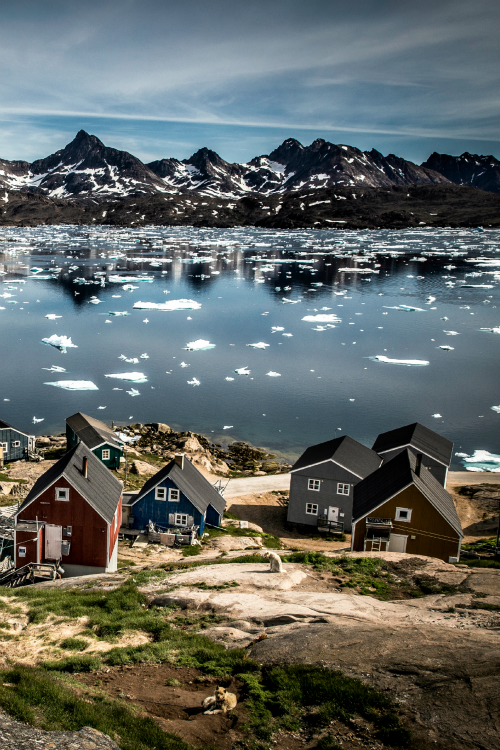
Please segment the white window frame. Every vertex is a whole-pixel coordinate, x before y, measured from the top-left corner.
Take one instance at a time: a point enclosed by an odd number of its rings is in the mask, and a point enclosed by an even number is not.
[[[337,483],[337,494],[343,495],[347,495],[347,497],[350,493],[350,485],[346,483]]]
[[[180,513],[176,513],[175,516],[175,526],[183,527],[187,526],[188,518],[188,514]]]
[[[110,449],[102,449],[102,460],[110,460],[111,456],[111,452]]]
[[[2,448],[4,452],[8,452],[9,448],[8,447],[8,443],[0,443],[0,448]]]
[[[167,489],[164,487],[156,487],[155,490],[155,500],[162,501],[166,501],[167,497]]]
[[[176,488],[170,488],[169,491],[168,496],[169,502],[180,502],[180,490]]]
[[[412,509],[400,507],[396,507],[395,518],[396,521],[411,523]],[[408,514],[407,517],[401,517],[401,513],[402,511]]]
[[[64,488],[56,487],[55,490],[55,497],[56,501],[67,502],[69,502],[69,488]]]
[[[317,479],[309,479],[308,482],[308,490],[315,491],[320,491],[320,488],[321,480]]]
[[[12,447],[17,448],[15,447],[19,447],[21,446],[21,442],[19,441],[15,441],[12,443]]]
[[[308,503],[306,505],[306,514],[310,515],[314,515],[317,516],[318,514],[318,504]]]
[[[18,549],[18,556],[21,557],[26,557],[26,547],[24,546],[20,546]]]

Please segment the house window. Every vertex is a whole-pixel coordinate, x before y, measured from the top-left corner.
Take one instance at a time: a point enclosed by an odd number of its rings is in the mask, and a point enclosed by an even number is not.
[[[56,491],[56,500],[61,501],[69,501],[69,489],[67,488],[56,488],[55,493]]]
[[[20,441],[14,441],[12,444],[13,447],[15,448],[20,447],[21,444]]]
[[[64,528],[63,529],[63,534],[66,536],[72,536],[72,526],[68,526]]]
[[[176,489],[169,489],[169,501],[172,502],[179,502],[180,500],[180,490]]]
[[[109,460],[110,458],[110,449],[103,449],[102,452],[102,460]]]
[[[0,443],[0,448],[2,448],[4,452],[7,452],[8,450],[8,443]]]
[[[166,488],[164,487],[157,487],[155,490],[155,498],[156,500],[165,501],[166,499]]]
[[[308,482],[308,489],[311,490],[316,491],[320,491],[320,480],[318,479],[309,479]]]
[[[350,484],[338,483],[337,486],[337,494],[345,495],[349,495],[350,489]]]
[[[185,514],[176,513],[175,516],[175,525],[180,527],[187,526],[188,520],[188,516],[189,515]]]
[[[318,513],[318,506],[317,504],[307,503],[306,506],[306,514],[315,515],[319,514]]]
[[[20,546],[18,552],[19,557],[26,557],[26,547],[22,546]]]
[[[407,522],[411,521],[412,510],[407,508],[403,508],[397,507],[396,509],[395,520],[400,521]]]

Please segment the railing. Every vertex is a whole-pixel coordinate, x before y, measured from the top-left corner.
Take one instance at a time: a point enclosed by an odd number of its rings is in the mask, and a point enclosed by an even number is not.
[[[319,517],[317,525],[318,532],[323,533],[328,533],[342,535],[344,532],[344,523],[337,521],[332,521],[325,518]]]

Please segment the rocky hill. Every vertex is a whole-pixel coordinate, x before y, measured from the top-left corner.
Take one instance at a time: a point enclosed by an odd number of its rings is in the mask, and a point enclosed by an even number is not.
[[[434,152],[421,166],[434,171],[438,172],[451,182],[461,185],[474,186],[486,191],[500,193],[500,161],[492,156],[481,156],[466,152],[457,157]]]

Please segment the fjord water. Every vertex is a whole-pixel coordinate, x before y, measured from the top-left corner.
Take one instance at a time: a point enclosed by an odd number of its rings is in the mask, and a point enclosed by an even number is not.
[[[115,424],[162,421],[177,429],[198,431],[215,441],[242,439],[293,459],[308,445],[346,433],[370,446],[378,433],[417,420],[454,441],[456,452],[472,453],[476,449],[500,453],[499,414],[490,408],[500,404],[499,362],[500,335],[479,329],[500,327],[498,284],[500,279],[500,232],[493,230],[268,231],[249,228],[232,229],[71,227],[1,228],[0,233],[0,418],[26,431],[42,434],[63,432],[65,417],[78,411]],[[202,307],[169,312],[133,308],[136,301],[160,303],[189,299]],[[100,390],[68,391],[45,384],[62,380],[91,380]],[[74,345],[64,354],[40,341],[53,335],[71,337]],[[106,374],[143,371],[148,382],[137,384],[106,378]],[[371,360],[376,355],[398,360],[422,360],[429,365],[407,366]],[[216,346],[210,350],[187,351],[184,347],[201,338]],[[340,321],[304,321],[304,316],[336,315]],[[235,370],[247,367],[250,375],[238,375]],[[247,345],[261,342],[270,345],[261,349]],[[67,372],[48,372],[54,364]],[[126,364],[119,356],[140,360]],[[366,273],[342,271],[360,267]],[[127,277],[120,282],[109,280],[113,276]],[[395,309],[402,305],[420,310]],[[131,397],[131,386],[140,394]],[[33,417],[45,420],[34,425]]]

